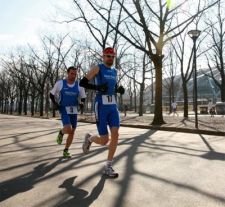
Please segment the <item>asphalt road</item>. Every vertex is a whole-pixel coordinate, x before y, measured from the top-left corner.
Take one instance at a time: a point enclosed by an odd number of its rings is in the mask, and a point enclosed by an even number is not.
[[[225,137],[150,130],[144,129],[137,129],[121,127],[119,144],[114,162],[114,168],[120,174],[118,179],[108,179],[100,175],[107,155],[107,147],[101,147],[93,144],[91,151],[88,155],[83,155],[81,148],[83,137],[86,132],[96,133],[96,128],[94,124],[79,123],[74,141],[71,148],[72,158],[67,160],[61,158],[63,145],[57,145],[55,141],[58,130],[61,126],[60,121],[23,117],[0,115],[0,207],[74,207],[79,206],[84,207],[88,206],[103,207],[200,207],[225,207]]]

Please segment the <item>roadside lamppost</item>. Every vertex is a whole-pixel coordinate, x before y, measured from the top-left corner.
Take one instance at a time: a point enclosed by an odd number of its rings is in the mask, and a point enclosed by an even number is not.
[[[190,30],[188,33],[188,34],[192,39],[194,44],[193,47],[194,51],[193,62],[193,98],[195,99],[193,99],[195,118],[195,128],[198,128],[198,118],[197,109],[198,105],[197,100],[197,70],[196,66],[197,68],[196,59],[196,41],[198,38],[201,32],[200,30]]]

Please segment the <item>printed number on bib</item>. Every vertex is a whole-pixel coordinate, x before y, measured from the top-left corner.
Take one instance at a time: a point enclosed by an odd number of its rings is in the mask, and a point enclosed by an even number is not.
[[[113,94],[112,96],[108,95],[102,95],[102,101],[103,105],[107,105],[116,104],[115,96]]]
[[[67,114],[77,114],[78,112],[77,111],[77,107],[75,106],[67,106],[66,109]]]

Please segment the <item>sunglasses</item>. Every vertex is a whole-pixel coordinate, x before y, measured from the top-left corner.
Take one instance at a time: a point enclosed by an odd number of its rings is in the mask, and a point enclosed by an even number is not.
[[[116,56],[110,55],[103,55],[106,56],[108,58],[114,58]]]

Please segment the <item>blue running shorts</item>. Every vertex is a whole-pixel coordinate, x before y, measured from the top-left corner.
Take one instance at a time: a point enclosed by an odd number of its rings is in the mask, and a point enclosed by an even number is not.
[[[95,103],[95,114],[97,127],[99,135],[108,135],[108,131],[107,126],[111,127],[110,128],[114,127],[119,128],[120,124],[120,121],[118,109],[116,104],[114,105],[104,105],[100,103],[96,102]]]
[[[76,128],[77,126],[77,114],[67,114],[65,107],[62,107],[60,108],[61,120],[63,124],[63,126],[67,125],[71,125],[73,127],[71,128]]]

